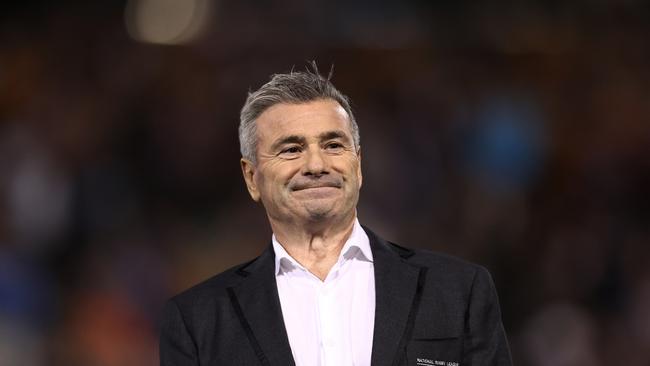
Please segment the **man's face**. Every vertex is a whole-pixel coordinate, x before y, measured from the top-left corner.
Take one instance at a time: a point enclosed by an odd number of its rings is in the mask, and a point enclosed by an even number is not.
[[[249,192],[254,200],[262,202],[271,221],[284,223],[315,222],[322,222],[331,218],[343,220],[354,217],[362,180],[360,164],[360,156],[354,144],[347,113],[337,102],[328,99],[299,104],[280,104],[270,107],[257,118],[257,165],[242,159],[242,169]]]

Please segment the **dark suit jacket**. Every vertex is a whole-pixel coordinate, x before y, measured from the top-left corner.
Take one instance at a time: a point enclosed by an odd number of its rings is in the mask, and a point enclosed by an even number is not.
[[[484,268],[451,257],[420,250],[410,250],[385,241],[366,228],[374,259],[376,302],[375,321],[371,361],[373,366],[405,365],[412,366],[430,365],[458,366],[481,365],[510,365],[511,361],[496,294],[490,275]],[[283,321],[274,272],[274,252],[270,246],[261,256],[250,262],[228,270],[172,298],[165,307],[160,340],[160,361],[163,366],[217,365],[269,365],[278,366],[295,365]]]

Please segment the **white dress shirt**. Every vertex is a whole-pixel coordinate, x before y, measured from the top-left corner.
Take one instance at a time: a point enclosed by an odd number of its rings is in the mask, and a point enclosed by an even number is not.
[[[272,240],[275,257],[275,274],[284,322],[293,356],[297,366],[370,366],[374,325],[375,299],[374,266],[368,237],[356,219],[352,232],[342,249],[338,260],[323,281],[307,270],[288,254],[274,235]]]

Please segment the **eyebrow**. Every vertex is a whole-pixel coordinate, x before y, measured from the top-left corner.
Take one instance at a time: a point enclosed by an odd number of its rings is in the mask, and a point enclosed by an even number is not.
[[[294,143],[296,144],[305,145],[306,144],[306,140],[304,137],[296,135],[291,135],[283,137],[282,137],[274,142],[271,148],[272,150],[276,150],[282,146],[286,144],[290,144]]]
[[[342,139],[346,141],[346,142],[350,142],[348,137],[343,131],[339,130],[335,130],[333,131],[329,131],[321,133],[319,136],[320,141],[330,140],[335,139]]]

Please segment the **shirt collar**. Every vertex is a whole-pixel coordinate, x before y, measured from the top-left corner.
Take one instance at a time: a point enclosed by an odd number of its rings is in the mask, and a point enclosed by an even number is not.
[[[339,262],[341,261],[341,257],[345,258],[346,260],[354,258],[364,261],[373,262],[373,258],[368,237],[358,221],[355,217],[355,220],[351,234],[342,248],[339,258]],[[273,234],[272,237],[272,244],[275,255],[275,272],[276,276],[279,274],[281,269],[296,268],[307,270],[292,257],[288,253]]]

